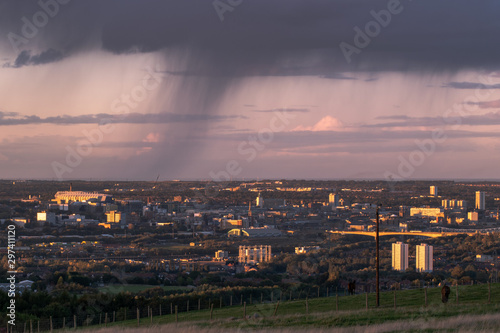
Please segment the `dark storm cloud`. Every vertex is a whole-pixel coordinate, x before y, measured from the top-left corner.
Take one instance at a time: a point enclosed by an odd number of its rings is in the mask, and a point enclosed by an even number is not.
[[[450,82],[446,84],[442,87],[446,87],[458,89],[500,89],[500,84],[485,84],[477,82]]]
[[[276,109],[256,110],[252,110],[252,112],[269,113],[277,112],[294,113],[305,113],[310,112],[310,109],[304,108],[276,108]]]
[[[468,102],[465,104],[472,105],[476,105],[483,109],[494,108],[500,108],[500,100],[494,100],[492,101],[488,101],[472,102]]]
[[[389,0],[250,0],[246,0],[232,11],[224,13],[225,19],[221,22],[211,1],[203,0],[182,1],[178,0],[108,0],[74,0],[66,5],[60,5],[58,11],[31,41],[24,45],[27,51],[43,44],[45,49],[52,48],[61,50],[65,53],[88,48],[95,36],[103,49],[114,53],[149,52],[172,48],[186,48],[198,52],[187,74],[240,76],[255,75],[333,75],[340,70],[420,70],[424,69],[449,70],[474,67],[494,67],[499,63],[500,45],[491,38],[500,34],[499,2],[494,0],[472,2],[464,0],[441,0],[400,1],[401,13],[392,16],[390,22],[360,50],[360,54],[354,54],[352,63],[348,65],[338,45],[343,42],[354,45],[355,26],[364,31],[367,23],[375,20],[370,11],[380,12],[387,9]],[[0,28],[4,37],[10,32],[21,34],[23,16],[29,19],[42,8],[36,2],[10,1],[3,4]]]
[[[234,119],[247,118],[243,116],[230,115],[228,116],[201,114],[182,114],[166,113],[150,114],[130,113],[121,115],[109,114],[99,114],[72,116],[66,115],[42,118],[34,115],[26,116],[21,116],[17,113],[6,113],[0,112],[0,126],[24,125],[31,124],[48,124],[65,125],[88,124],[112,123],[121,124],[154,124],[177,123],[210,122],[217,122]]]
[[[58,61],[64,58],[63,54],[59,51],[52,49],[47,50],[40,53],[32,55],[30,51],[26,50],[21,51],[15,60],[13,64],[7,63],[3,66],[6,67],[19,68],[24,66],[45,64]]]
[[[457,116],[453,117],[410,117],[403,115],[399,116],[377,117],[380,119],[396,120],[398,121],[364,125],[361,127],[374,128],[401,127],[418,127],[422,126],[429,127],[466,125],[469,126],[483,126],[500,125],[500,112],[494,112],[478,115],[469,115],[461,117],[456,112]]]

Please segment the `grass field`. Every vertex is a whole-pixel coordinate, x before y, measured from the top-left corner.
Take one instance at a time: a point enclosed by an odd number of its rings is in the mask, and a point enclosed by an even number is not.
[[[396,291],[396,309],[394,305],[394,292],[381,292],[380,307],[375,307],[375,294],[368,294],[368,310],[366,306],[366,294],[338,297],[338,311],[336,297],[309,299],[306,306],[306,300],[289,301],[280,303],[276,312],[277,303],[268,303],[247,305],[245,308],[239,305],[230,307],[216,308],[210,315],[210,310],[179,312],[177,325],[184,327],[193,326],[197,327],[196,332],[208,332],[213,329],[217,331],[232,331],[242,329],[256,330],[279,329],[285,332],[292,330],[304,330],[326,328],[344,328],[348,331],[363,331],[370,326],[370,332],[401,331],[415,332],[421,329],[428,331],[474,331],[481,330],[485,331],[500,330],[500,284],[492,284],[491,289],[490,302],[488,302],[488,285],[460,286],[458,290],[458,305],[456,301],[456,288],[452,287],[449,303],[445,304],[441,302],[440,288],[427,288],[427,306],[425,306],[425,289]],[[165,324],[175,324],[175,315],[168,315],[140,319],[140,326],[151,326],[150,332],[162,331]],[[125,322],[111,323],[107,326],[113,325],[137,326],[137,320],[129,320]],[[447,323],[455,328],[447,329],[443,323]],[[186,328],[186,333],[196,329]]]
[[[127,292],[136,293],[145,290],[153,288],[160,287],[167,291],[177,290],[181,291],[190,289],[188,287],[180,286],[160,286],[150,285],[130,284],[122,285],[118,285],[109,285],[99,288],[99,291],[107,293],[116,294],[120,292]]]

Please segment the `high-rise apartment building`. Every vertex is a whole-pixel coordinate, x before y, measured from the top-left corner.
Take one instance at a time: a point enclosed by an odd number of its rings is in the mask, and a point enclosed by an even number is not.
[[[432,246],[422,243],[421,245],[417,245],[416,250],[416,270],[419,272],[432,272],[433,270],[433,246]]]
[[[405,271],[408,267],[408,244],[406,244],[401,242],[397,242],[392,244],[392,268],[395,270],[401,271]]]
[[[436,186],[430,186],[430,195],[433,196],[438,196],[438,187]]]
[[[329,196],[329,204],[333,206],[333,207],[337,207],[339,203],[339,195],[337,194],[331,193]]]
[[[239,248],[239,264],[254,264],[271,260],[271,246],[267,245],[252,246],[248,246],[240,245]]]
[[[485,208],[485,192],[479,191],[476,192],[476,197],[475,208],[479,210],[484,210]]]

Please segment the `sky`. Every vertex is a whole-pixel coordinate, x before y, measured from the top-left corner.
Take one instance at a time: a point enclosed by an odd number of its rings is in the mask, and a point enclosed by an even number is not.
[[[28,1],[0,0],[0,179],[88,179],[159,180],[300,179],[499,179],[500,147],[500,5],[499,1],[433,0],[55,0]]]

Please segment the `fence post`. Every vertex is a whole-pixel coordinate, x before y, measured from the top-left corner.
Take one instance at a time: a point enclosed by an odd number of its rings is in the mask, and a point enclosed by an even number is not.
[[[150,314],[150,323],[152,326],[153,322],[153,312],[151,307]]]
[[[198,310],[201,310],[201,298],[199,298],[198,301]]]
[[[292,292],[290,289],[290,299],[288,300],[292,301]]]
[[[213,319],[213,302],[210,307],[210,321],[214,320]]]
[[[222,308],[222,295],[220,298],[220,308]]]
[[[244,319],[246,319],[246,303],[245,301],[243,305],[244,315]]]
[[[162,306],[163,305],[159,304],[159,316],[162,316]]]
[[[457,279],[456,290],[456,304],[459,304],[459,300],[458,287],[458,281]]]
[[[124,321],[128,320],[127,319],[127,310],[125,307],[124,312]]]
[[[33,333],[33,330],[32,321],[30,318],[30,333]]]
[[[319,299],[320,295],[320,288],[318,285],[318,292],[317,290],[318,297]]]
[[[368,310],[368,294],[366,291],[365,295],[366,295],[365,299],[366,297],[366,310]]]
[[[187,311],[185,312],[189,312],[189,300],[187,300],[187,307],[186,305]]]
[[[306,307],[306,314],[307,316],[309,311],[308,306],[308,298],[306,297],[305,305]]]
[[[65,317],[63,317],[63,331],[65,328]]]
[[[52,316],[50,316],[50,332],[52,332],[53,331],[53,327]]]
[[[113,311],[113,322],[117,321],[116,320],[116,311]]]
[[[102,313],[100,313],[99,318],[99,325],[103,324],[102,323]]]
[[[174,304],[170,303],[171,314],[173,314],[173,305]]]
[[[262,305],[263,301],[263,293],[261,293],[261,297],[260,302]]]
[[[77,318],[75,314],[74,317],[74,327],[76,331],[77,325]]]
[[[177,324],[178,320],[178,307],[176,304],[175,309],[175,321]]]
[[[340,310],[339,309],[339,297],[337,293],[336,298],[336,311]]]
[[[424,288],[425,300],[425,307],[427,307],[428,303],[427,292],[427,288]]]
[[[106,311],[105,316],[105,327],[107,327],[108,318],[108,314]]]
[[[329,287],[327,287],[326,297],[328,298],[329,296]]]
[[[243,296],[244,295],[240,294],[240,305],[243,305]]]
[[[394,298],[394,308],[396,311],[397,305],[396,294],[396,290],[394,290],[394,296],[393,294]]]
[[[86,322],[86,326],[89,326],[89,321],[90,323],[89,316],[90,315],[87,315]]]
[[[488,303],[492,302],[491,301],[491,284],[489,280],[488,282]]]
[[[140,311],[138,307],[136,311],[137,315],[137,326],[140,326]]]
[[[280,302],[280,300],[278,300],[278,301],[273,314],[273,317],[276,316],[277,312]]]
[[[230,306],[234,305],[233,304],[233,297],[234,296],[230,295]]]
[[[40,322],[38,319],[37,326],[37,333],[40,333]]]

